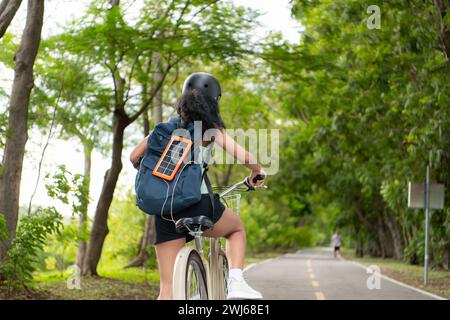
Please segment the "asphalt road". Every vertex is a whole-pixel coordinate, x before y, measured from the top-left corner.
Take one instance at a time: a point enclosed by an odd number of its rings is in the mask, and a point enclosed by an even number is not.
[[[433,296],[392,281],[373,273],[368,273],[366,268],[352,262],[334,258],[331,249],[313,249],[285,255],[278,258],[266,261],[252,266],[245,271],[245,277],[248,283],[263,294],[264,299],[287,300],[370,300],[428,300],[438,298]]]

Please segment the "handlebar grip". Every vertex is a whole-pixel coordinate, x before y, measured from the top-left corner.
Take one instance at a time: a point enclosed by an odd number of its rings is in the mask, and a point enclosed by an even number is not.
[[[249,181],[249,177],[247,177],[244,182],[245,186],[249,189],[246,191],[251,190],[252,190],[252,191],[256,189],[251,185]]]
[[[255,183],[261,180],[263,180],[267,177],[263,174],[259,174],[255,176],[252,181],[254,182],[252,183]]]
[[[262,174],[259,174],[252,179],[253,183],[255,183],[261,180],[264,180],[266,176]],[[255,189],[256,188],[252,186],[249,181],[249,177],[247,177],[244,182],[244,183],[248,189],[254,191]]]

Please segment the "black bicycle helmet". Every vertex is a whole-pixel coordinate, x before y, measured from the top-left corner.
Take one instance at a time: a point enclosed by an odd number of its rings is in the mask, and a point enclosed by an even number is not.
[[[201,72],[197,72],[190,75],[185,81],[183,87],[183,94],[187,90],[193,90],[195,89],[205,95],[212,98],[217,101],[221,98],[221,90],[220,85],[217,79],[213,75],[206,73]]]

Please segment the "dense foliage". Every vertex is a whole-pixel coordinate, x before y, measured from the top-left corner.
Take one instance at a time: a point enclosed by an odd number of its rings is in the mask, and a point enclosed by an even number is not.
[[[284,146],[289,150],[283,153],[283,162],[286,166],[278,178],[284,189],[298,195],[309,195],[306,202],[313,205],[312,211],[316,216],[321,207],[331,204],[340,211],[333,224],[337,227],[344,227],[360,255],[366,252],[376,256],[401,258],[404,254],[413,264],[423,261],[423,212],[407,209],[407,181],[423,181],[429,152],[432,151],[432,180],[448,185],[450,174],[450,107],[450,62],[445,41],[450,35],[444,27],[448,22],[449,13],[444,18],[435,1],[388,1],[381,5],[381,29],[368,29],[366,5],[355,1],[299,1],[293,1],[293,13],[305,28],[300,45],[294,46],[284,43],[275,44],[266,54],[269,61],[279,61],[272,64],[272,71],[283,80],[283,100],[293,126],[286,128]],[[431,258],[435,265],[449,267],[450,237],[449,195],[447,191],[445,210],[434,211],[432,215]]]

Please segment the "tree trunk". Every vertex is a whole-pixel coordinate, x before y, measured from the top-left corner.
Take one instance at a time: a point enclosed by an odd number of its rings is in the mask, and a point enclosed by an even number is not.
[[[153,242],[154,238],[154,226],[155,220],[153,215],[147,215],[144,228],[143,235],[139,242],[139,251],[138,255],[129,262],[124,268],[138,267],[142,267],[146,261],[150,258],[150,254],[148,250]]]
[[[448,62],[450,62],[450,26],[449,24],[445,22],[445,18],[448,13],[448,11],[450,8],[450,1],[448,0],[435,0],[435,4],[438,11],[439,17],[440,15],[440,34],[439,34],[442,45],[443,51],[445,55]]]
[[[143,113],[143,131],[144,137],[147,137],[150,133],[150,129],[149,112],[147,111]]]
[[[109,209],[113,199],[114,192],[118,179],[120,173],[122,169],[122,163],[121,158],[123,147],[124,130],[128,124],[128,119],[125,114],[116,110],[113,122],[113,135],[112,158],[111,167],[106,172],[104,182],[98,202],[92,228],[90,235],[90,239],[85,256],[82,273],[82,275],[86,275],[97,276],[97,266],[100,259],[104,241],[109,231],[107,221]]]
[[[163,114],[162,116],[163,108],[163,89],[162,84],[159,90],[156,95],[156,103],[153,110],[155,123],[159,123],[163,121]],[[164,80],[164,76],[162,72],[162,63],[160,55],[158,53],[154,53],[153,58],[155,67],[157,68],[158,72],[156,72],[154,78],[154,82],[155,86],[160,83]]]
[[[143,266],[145,262],[149,259],[150,255],[148,251],[149,248],[152,244],[155,236],[154,232],[154,228],[155,218],[153,215],[147,215],[144,229],[143,234],[139,242],[139,252],[137,256],[133,258],[131,262],[127,264],[125,268],[134,267],[139,267]],[[156,104],[154,105],[153,112],[155,124],[157,124],[163,121],[163,88],[161,87],[156,96]],[[150,131],[148,124],[148,120],[145,116],[146,114],[148,119],[147,111],[144,114],[144,135],[145,137],[149,135]],[[153,56],[154,62],[156,66],[160,66],[160,57],[156,52]],[[155,74],[155,83],[159,83],[162,79],[162,75],[160,71]]]
[[[446,270],[450,272],[450,245],[447,244],[446,253]]]
[[[361,226],[359,222],[355,217],[353,220],[353,224],[355,232],[356,241],[355,252],[356,257],[363,257],[364,255],[364,243],[363,238],[361,234]]]
[[[392,237],[394,250],[394,255],[395,259],[400,260],[403,258],[403,251],[401,235],[399,229],[398,225],[395,218],[391,213],[390,215],[389,209],[385,208],[384,213],[385,220],[386,224],[387,225]]]
[[[150,256],[148,251],[148,247],[153,243],[154,235],[153,228],[154,230],[154,216],[150,215],[146,215],[146,219],[143,231],[143,235],[140,237],[138,245],[139,251],[136,257],[133,258],[124,268],[137,267],[142,267],[147,260],[148,260]],[[143,129],[144,137],[148,136],[150,132],[149,122],[148,115],[147,111],[143,113],[143,118],[144,122],[143,125]],[[145,93],[148,87],[144,86]]]
[[[355,253],[356,257],[360,257],[360,258],[364,257],[364,243],[362,238],[360,234],[358,232],[357,236],[356,243]]]
[[[0,3],[0,17],[3,13],[3,12],[8,5],[10,1],[11,0],[2,0]]]
[[[378,220],[377,229],[378,237],[378,241],[380,252],[380,254],[382,258],[386,258],[387,256],[387,252],[386,247],[387,241],[385,232],[383,224],[383,220],[379,217]]]
[[[6,32],[6,31],[15,15],[21,4],[22,0],[3,0],[0,4],[0,38],[2,38]]]
[[[87,183],[87,188],[90,188],[91,169],[91,165],[92,161],[91,162],[92,150],[93,150],[92,146],[85,142],[83,143],[84,155],[84,175],[85,183]],[[87,241],[82,238],[79,242],[77,257],[77,265],[81,268],[83,268],[87,247]],[[85,233],[87,224],[88,212],[88,204],[80,216],[79,226],[79,230],[82,235]]]
[[[109,4],[110,3],[112,7],[119,6],[120,4],[120,0],[109,0]]]
[[[90,241],[87,248],[85,259],[83,266],[82,275],[97,275],[97,266],[100,259],[103,245],[105,238],[109,232],[107,224],[108,213],[113,197],[118,178],[122,168],[122,163],[121,158],[123,147],[123,141],[125,128],[132,123],[144,112],[146,107],[150,104],[155,96],[159,91],[167,74],[173,66],[169,64],[164,71],[165,73],[160,72],[160,81],[158,82],[141,109],[132,116],[128,116],[125,111],[126,100],[124,96],[125,90],[125,80],[121,76],[117,65],[111,69],[115,88],[115,107],[113,119],[113,144],[111,168],[106,171],[105,179],[95,213],[94,221],[91,232]],[[111,0],[110,3],[113,7],[120,5],[120,0]]]
[[[14,78],[10,100],[8,131],[3,158],[2,172],[0,178],[0,213],[5,215],[9,233],[8,239],[0,244],[0,258],[4,257],[15,235],[18,217],[21,175],[26,142],[28,137],[27,131],[28,127],[28,110],[31,91],[34,86],[33,67],[40,43],[44,9],[44,0],[28,1],[27,17],[26,23],[19,48],[15,56],[16,65]]]
[[[226,170],[223,174],[222,177],[221,186],[227,186],[229,183],[230,179],[234,166],[230,165],[229,164]]]
[[[450,185],[450,173],[449,175],[448,170],[450,167],[450,156],[448,153],[444,153],[444,154],[441,159],[441,167],[443,168],[447,168],[447,170],[439,170],[438,177],[438,182],[440,182],[447,186]],[[446,239],[445,238],[446,243],[445,248],[445,258],[444,263],[446,270],[450,271],[450,232],[447,232]],[[450,196],[448,192],[446,194],[445,200],[444,198],[445,203],[449,203],[450,201]]]
[[[97,267],[100,259],[105,238],[109,232],[107,222],[109,209],[113,199],[114,192],[122,167],[122,163],[121,159],[123,147],[124,132],[129,123],[129,119],[124,110],[124,91],[125,81],[116,69],[116,73],[112,74],[115,88],[115,108],[113,118],[113,134],[112,157],[111,167],[106,171],[102,188],[95,212],[94,221],[90,235],[90,240],[85,255],[82,271],[82,275],[98,276]],[[110,0],[110,4],[114,7],[119,6],[120,0]]]

